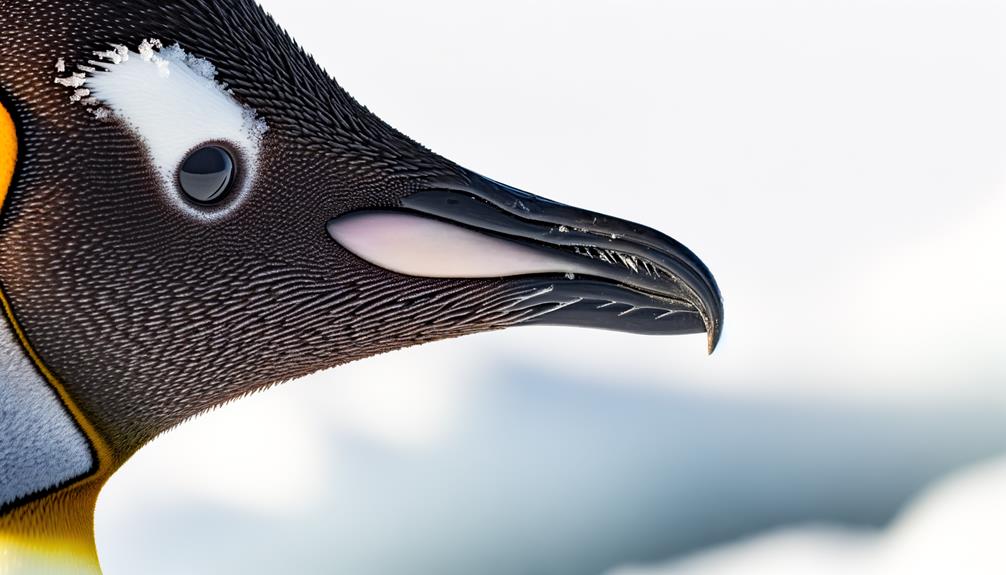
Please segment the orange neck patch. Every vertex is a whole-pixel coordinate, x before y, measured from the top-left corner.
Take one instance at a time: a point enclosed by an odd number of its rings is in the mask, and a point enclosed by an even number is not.
[[[0,207],[4,203],[13,175],[18,153],[17,135],[13,121],[9,113],[1,103],[0,106]]]

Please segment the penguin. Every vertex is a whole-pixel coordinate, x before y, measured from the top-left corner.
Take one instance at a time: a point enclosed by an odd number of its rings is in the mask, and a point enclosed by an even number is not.
[[[93,513],[98,492],[114,471],[152,438],[204,411],[267,387],[389,350],[486,331],[533,325],[576,326],[654,335],[704,334],[711,354],[723,329],[723,303],[714,276],[693,252],[667,235],[639,224],[547,200],[467,170],[398,132],[352,98],[252,0],[0,0],[0,461],[0,573],[100,573],[93,537]]]

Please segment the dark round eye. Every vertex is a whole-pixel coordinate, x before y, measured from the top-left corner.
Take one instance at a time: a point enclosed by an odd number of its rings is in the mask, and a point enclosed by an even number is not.
[[[179,172],[179,183],[183,192],[192,200],[201,204],[212,204],[224,198],[230,190],[231,184],[234,180],[235,168],[234,160],[229,152],[220,146],[208,145],[196,150],[189,155],[182,165]]]

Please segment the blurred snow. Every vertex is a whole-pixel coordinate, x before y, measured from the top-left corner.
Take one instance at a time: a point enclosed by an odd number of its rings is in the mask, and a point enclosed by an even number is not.
[[[893,575],[943,575],[949,573],[966,573],[970,575],[999,575],[1006,572],[1006,551],[1002,544],[1002,534],[1006,532],[1006,460],[998,460],[961,473],[923,494],[891,528],[880,534],[823,527],[789,529],[761,536],[689,558],[662,569],[628,568],[612,571],[609,575],[804,575],[810,573],[824,574]]]
[[[357,391],[371,382],[367,363],[396,365],[398,372],[467,355],[484,343],[476,336],[463,345],[440,344],[363,362],[351,370],[337,370],[337,383],[322,375],[233,404],[164,437],[138,455],[103,493],[98,529],[106,573],[313,573],[416,574],[601,573],[622,563],[649,563],[780,525],[816,521],[880,527],[928,483],[962,465],[1006,450],[1006,408],[951,401],[937,407],[919,402],[812,401],[779,399],[732,399],[699,391],[670,391],[627,380],[619,387],[602,378],[573,377],[513,360],[458,370],[455,377],[467,385],[449,414],[439,402],[412,401],[417,411],[451,415],[449,429],[425,417],[408,419],[425,442],[403,442],[377,425],[359,423],[364,417],[382,420],[401,397],[418,397],[407,389],[415,383],[439,396],[438,385],[397,379],[377,383],[382,392],[362,398]],[[357,413],[348,420],[329,411],[345,397]],[[232,430],[213,429],[224,421]]]
[[[646,223],[671,234],[698,252],[717,276],[726,297],[726,330],[717,355],[705,357],[704,338],[648,338],[585,330],[534,328],[487,334],[372,358],[226,406],[160,438],[114,477],[99,503],[97,529],[106,574],[135,573],[565,574],[603,573],[624,564],[648,565],[785,526],[815,524],[831,527],[783,532],[695,560],[694,569],[731,569],[734,558],[803,573],[898,572],[899,545],[937,547],[939,509],[894,516],[926,486],[959,468],[1006,452],[1006,362],[1002,358],[1006,284],[1006,128],[1003,8],[997,1],[675,1],[505,2],[350,0],[323,6],[307,0],[261,0],[352,94],[392,125],[463,165],[540,195]],[[965,502],[956,521],[980,534],[988,523]]]

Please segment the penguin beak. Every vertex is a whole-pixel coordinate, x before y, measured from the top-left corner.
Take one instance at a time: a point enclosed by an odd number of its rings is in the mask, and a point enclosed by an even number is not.
[[[679,242],[655,230],[630,222],[554,202],[465,171],[460,177],[438,181],[400,200],[397,209],[355,211],[335,218],[328,223],[329,234],[346,249],[371,264],[402,275],[435,278],[512,278],[530,287],[516,305],[522,313],[520,324],[569,325],[655,335],[707,333],[709,353],[716,348],[723,326],[723,305],[715,279],[700,259]]]

